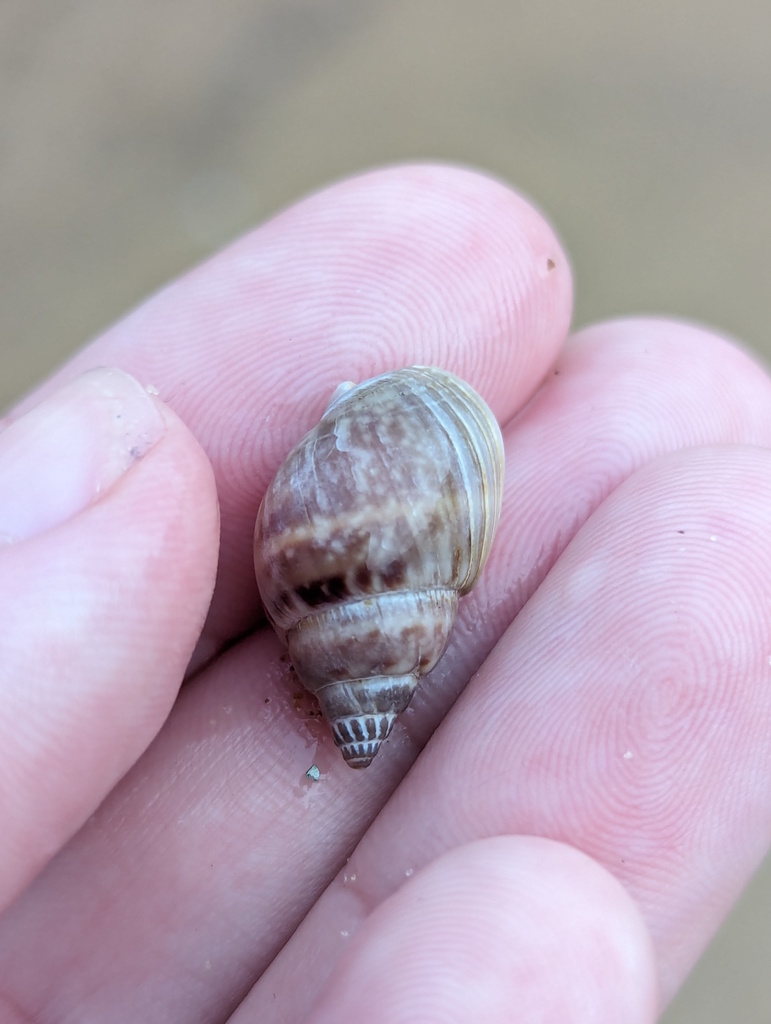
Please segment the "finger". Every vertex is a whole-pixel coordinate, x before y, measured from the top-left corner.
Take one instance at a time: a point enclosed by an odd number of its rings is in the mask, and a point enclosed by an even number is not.
[[[590,1024],[622,1020],[631,1024],[655,1021],[657,999],[652,944],[636,906],[617,880],[572,848],[540,839],[508,836],[482,840],[454,849],[431,863],[373,911],[350,943],[346,934],[328,940],[346,950],[307,1024],[355,1024],[364,1017],[370,1024],[438,1020],[449,1024],[504,1024],[513,1020]]]
[[[199,440],[214,467],[222,513],[222,546],[217,590],[197,664],[254,623],[259,604],[252,566],[252,534],[258,504],[270,478],[289,449],[318,419],[335,387],[343,380],[358,380],[411,363],[436,364],[455,371],[480,390],[503,422],[534,392],[565,339],[570,319],[571,287],[568,263],[545,220],[511,190],[483,176],[456,168],[415,166],[380,171],[345,181],[301,202],[166,289],[78,355],[46,389],[93,365],[117,365],[154,387]]]
[[[0,780],[0,901],[4,906],[87,817],[153,738],[171,706],[208,605],[216,565],[217,509],[210,469],[200,448],[178,420],[121,371],[102,370],[87,374],[56,393],[0,434],[0,585],[0,749],[3,753]]]
[[[741,434],[757,439],[764,429],[761,410],[771,410],[767,380],[757,367],[722,340],[683,325],[629,322],[587,331],[569,347],[561,371],[506,430],[508,478],[504,517],[482,585],[482,601],[463,614],[457,630],[473,651],[469,658],[454,640],[448,668],[419,688],[415,710],[407,714],[383,753],[366,773],[349,772],[330,743],[327,727],[314,719],[272,637],[260,634],[234,648],[185,693],[166,729],[140,765],[100,811],[97,824],[77,837],[0,928],[0,937],[13,935],[15,953],[1,965],[18,1002],[55,1014],[67,1007],[126,1005],[127,1020],[142,1014],[133,1002],[140,991],[168,1021],[236,1001],[249,983],[271,961],[408,768],[423,742],[527,595],[596,503],[633,468],[663,447]],[[96,884],[101,894],[98,933],[77,946],[78,970],[73,972],[59,944],[41,937],[76,928]],[[191,964],[208,964],[181,990],[173,979]],[[702,373],[704,402],[689,398],[693,373]],[[313,760],[322,768],[322,783],[316,786],[303,776]],[[263,1009],[292,1021],[289,995],[275,1007]],[[38,970],[25,979],[23,963],[33,947]],[[296,994],[314,993],[310,966],[307,983]],[[650,411],[647,431],[641,403]],[[44,961],[47,987],[39,981]]]
[[[622,882],[639,905],[654,942],[663,1001],[671,997],[765,853],[771,837],[771,709],[767,700],[771,639],[767,581],[771,570],[771,451],[730,447],[682,450],[641,470],[615,491],[578,534],[453,709],[345,866],[251,994],[235,1020],[279,1020],[271,1006],[281,1006],[281,1020],[302,1020],[337,958],[323,938],[333,929],[354,936],[365,915],[401,886],[406,869],[416,870],[447,849],[482,836],[510,833],[539,835],[569,843],[594,858]],[[304,964],[302,987],[296,983],[299,964]]]

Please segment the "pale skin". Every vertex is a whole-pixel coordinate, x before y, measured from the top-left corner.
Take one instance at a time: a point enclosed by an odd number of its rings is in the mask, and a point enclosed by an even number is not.
[[[342,183],[300,203],[163,291],[84,350],[9,415],[0,446],[0,884],[0,1021],[312,1023],[380,1022],[652,1022],[679,986],[766,851],[771,833],[771,451],[771,380],[746,352],[710,330],[664,320],[619,319],[569,335],[572,289],[568,260],[543,217],[505,186],[457,168],[414,167],[386,170]],[[336,385],[416,362],[449,368],[479,389],[502,423],[508,457],[503,518],[487,570],[463,606],[449,651],[369,770],[345,767],[261,617],[251,558],[252,527],[260,497],[283,455],[319,417]]]

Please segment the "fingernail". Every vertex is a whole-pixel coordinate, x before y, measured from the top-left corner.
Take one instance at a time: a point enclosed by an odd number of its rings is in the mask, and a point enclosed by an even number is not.
[[[88,372],[62,388],[0,433],[0,545],[27,539],[64,522],[102,497],[139,460],[146,454],[165,432],[165,422],[153,399],[135,379],[118,369],[99,369]]]

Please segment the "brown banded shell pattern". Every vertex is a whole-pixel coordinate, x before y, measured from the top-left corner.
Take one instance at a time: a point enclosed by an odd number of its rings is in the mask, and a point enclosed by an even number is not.
[[[430,671],[444,652],[457,610],[458,596],[470,591],[486,561],[500,513],[503,471],[503,446],[499,428],[489,408],[467,384],[448,372],[426,367],[411,367],[337,390],[319,424],[290,453],[271,484],[259,510],[255,533],[255,570],[266,613],[288,649],[299,679],[317,698],[345,758],[352,767],[368,766],[399,713],[407,706],[420,676]]]

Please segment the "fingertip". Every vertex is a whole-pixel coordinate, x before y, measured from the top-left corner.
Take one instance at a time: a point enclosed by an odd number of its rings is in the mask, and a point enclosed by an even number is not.
[[[331,304],[338,295],[355,334],[343,340],[348,360],[344,378],[336,368],[331,384],[350,378],[359,379],[415,362],[448,367],[478,388],[501,418],[507,420],[538,384],[568,334],[572,309],[572,272],[562,244],[544,214],[507,183],[474,169],[451,164],[417,163],[377,169],[342,180],[297,203],[240,244],[249,247],[264,235],[278,234],[285,243],[296,237],[300,277],[314,277],[323,251]],[[332,364],[339,360],[340,348],[333,344],[325,350]]]
[[[442,1024],[511,1021],[513,1007],[519,1020],[587,1024],[618,1020],[639,1024],[655,1020],[657,992],[652,943],[635,903],[618,882],[598,864],[570,846],[539,838],[503,836],[481,840],[453,849],[422,870],[372,913],[353,938],[312,1016],[311,1024],[339,1024],[360,1019],[364,1008],[369,1022],[442,1020]]]
[[[0,745],[4,760],[0,791],[0,900],[10,899],[88,816],[156,735],[175,697],[209,605],[217,565],[218,513],[213,471],[199,445],[175,415],[119,370],[87,374],[51,399],[41,418],[32,413],[32,432],[20,419],[14,436],[23,450],[26,482],[16,473],[17,488],[27,494],[7,504],[7,523],[35,526],[25,539],[0,547],[0,615],[5,626],[0,641]],[[60,450],[77,478],[64,503],[55,494]],[[48,501],[55,515],[40,515],[36,501]]]
[[[566,338],[572,311],[572,273],[564,248],[547,218],[513,187],[480,171],[454,165],[425,163],[380,168],[343,179],[297,201],[161,291],[83,351],[42,391],[99,361],[120,365],[142,380],[151,377],[163,396],[202,439],[211,457],[239,451],[239,429],[219,432],[213,409],[229,424],[234,412],[234,394],[265,409],[264,397],[290,378],[294,394],[303,397],[312,382],[315,399],[323,403],[342,379],[362,379],[413,363],[438,365],[456,372],[481,391],[502,420],[507,420],[538,384]],[[33,394],[20,406],[27,409],[36,398]]]

